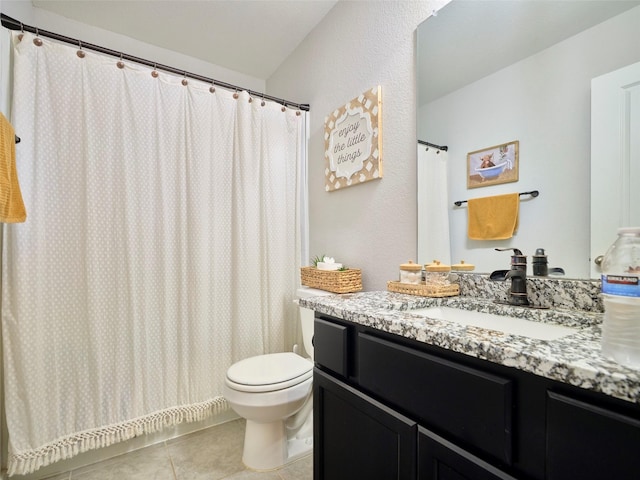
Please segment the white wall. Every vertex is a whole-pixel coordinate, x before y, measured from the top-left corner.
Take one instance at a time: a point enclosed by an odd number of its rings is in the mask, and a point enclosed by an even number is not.
[[[477,265],[477,271],[488,272],[509,267],[509,254],[492,251],[494,247],[517,247],[530,256],[539,247],[545,248],[551,266],[563,266],[570,277],[589,278],[590,204],[590,82],[592,78],[631,63],[640,61],[640,7],[636,7],[531,57],[420,108],[418,115],[418,136],[449,147],[449,182],[452,261],[464,260]],[[493,242],[468,240],[466,233],[467,208],[454,208],[452,201],[534,189],[541,191],[538,198],[520,203],[520,227],[515,237],[509,240]],[[520,140],[520,172],[519,182],[466,190],[466,153],[513,140]]]
[[[310,215],[310,256],[328,254],[349,267],[362,269],[364,290],[386,290],[386,282],[397,278],[400,264],[416,257],[416,127],[415,28],[438,6],[447,2],[401,1],[349,1],[341,0],[266,83],[270,94],[310,103],[309,180]],[[324,117],[365,90],[381,84],[383,108],[383,152],[384,174],[382,179],[331,192],[324,192]]]

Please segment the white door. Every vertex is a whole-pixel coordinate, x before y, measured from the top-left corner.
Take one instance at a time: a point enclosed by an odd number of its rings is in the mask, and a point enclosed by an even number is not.
[[[640,226],[640,63],[636,63],[593,79],[591,85],[591,269],[591,278],[600,278],[600,270],[595,260],[600,256],[604,255],[608,247],[615,241],[617,228],[624,226]]]

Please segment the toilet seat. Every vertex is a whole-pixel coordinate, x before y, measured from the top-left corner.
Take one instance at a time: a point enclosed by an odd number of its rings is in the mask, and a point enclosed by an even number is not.
[[[292,352],[285,352],[255,356],[239,361],[228,369],[225,381],[228,386],[234,390],[248,392],[267,392],[281,390],[299,384],[312,377],[313,373],[313,363],[309,360],[302,357]]]

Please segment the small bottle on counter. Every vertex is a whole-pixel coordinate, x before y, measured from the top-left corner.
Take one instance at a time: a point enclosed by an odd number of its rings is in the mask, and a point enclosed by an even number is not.
[[[421,285],[422,277],[422,267],[420,264],[416,264],[409,260],[408,263],[402,264],[400,265],[399,280],[401,283],[414,284]]]
[[[532,258],[533,276],[547,276],[549,272],[548,269],[548,263],[547,256],[543,248],[538,248]]]
[[[451,268],[449,265],[445,265],[436,260],[431,264],[425,265],[425,284],[437,286],[448,285],[450,284],[449,275],[450,277]]]
[[[601,345],[603,355],[607,356],[624,365],[634,368],[640,368],[640,227],[627,227],[618,229],[618,238],[606,253],[602,262],[602,273],[601,277],[603,298],[605,314],[603,324]]]

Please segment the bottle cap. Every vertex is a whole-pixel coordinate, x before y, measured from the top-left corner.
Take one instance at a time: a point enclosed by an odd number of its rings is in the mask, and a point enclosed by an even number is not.
[[[617,230],[618,235],[640,235],[640,227],[622,227]]]
[[[402,264],[400,266],[400,270],[411,271],[421,271],[423,267],[419,264],[415,264],[412,260],[409,260],[408,263]]]
[[[441,264],[438,260],[433,263],[425,266],[425,270],[429,272],[447,272],[451,271],[451,267],[448,265]]]
[[[475,269],[475,265],[471,264],[467,264],[464,260],[461,260],[459,264],[455,264],[451,266],[452,270],[461,271],[471,271]]]

